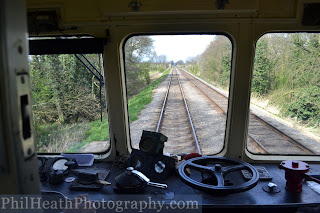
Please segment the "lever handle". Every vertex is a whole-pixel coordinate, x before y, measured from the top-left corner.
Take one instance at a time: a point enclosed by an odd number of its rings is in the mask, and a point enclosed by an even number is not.
[[[98,180],[98,184],[99,183],[103,185],[111,185],[111,183],[106,181],[100,180]]]
[[[307,180],[313,181],[319,184],[320,184],[320,179],[315,178],[309,175],[303,174],[303,177]]]
[[[160,188],[166,189],[167,187],[167,185],[165,184],[151,182],[147,182],[147,185],[155,187]]]
[[[166,189],[167,187],[167,185],[165,184],[151,182],[149,178],[148,178],[142,173],[140,171],[136,170],[132,167],[128,167],[127,170],[128,171],[135,175],[143,181],[147,183],[147,185],[155,187],[160,188]]]
[[[150,182],[150,179],[145,176],[144,174],[137,170],[132,170],[131,172],[141,179],[142,181],[146,182]]]

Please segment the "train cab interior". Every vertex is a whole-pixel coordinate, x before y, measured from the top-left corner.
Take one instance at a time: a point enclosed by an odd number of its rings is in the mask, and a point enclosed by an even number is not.
[[[170,212],[235,211],[258,212],[320,212],[320,0],[183,0],[164,1],[147,0],[93,1],[77,0],[0,0],[0,49],[0,212]]]

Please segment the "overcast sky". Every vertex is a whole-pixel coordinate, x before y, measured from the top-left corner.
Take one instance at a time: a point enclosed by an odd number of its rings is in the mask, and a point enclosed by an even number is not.
[[[192,57],[202,53],[214,38],[214,35],[161,35],[157,36],[150,36],[154,41],[154,48],[158,56],[159,55],[166,55],[168,62],[172,60],[175,62],[179,60],[184,60],[185,62],[188,57]]]

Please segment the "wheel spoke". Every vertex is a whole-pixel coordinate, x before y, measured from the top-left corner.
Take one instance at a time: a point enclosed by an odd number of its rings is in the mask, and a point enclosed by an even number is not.
[[[241,164],[237,165],[235,165],[222,167],[222,173],[226,174],[227,173],[238,170],[244,169],[246,166]]]
[[[224,186],[224,178],[222,172],[213,172],[213,173],[215,176],[217,180],[217,186]]]
[[[196,169],[203,170],[210,170],[211,172],[212,168],[210,167],[201,165],[190,162],[191,163],[186,164]]]

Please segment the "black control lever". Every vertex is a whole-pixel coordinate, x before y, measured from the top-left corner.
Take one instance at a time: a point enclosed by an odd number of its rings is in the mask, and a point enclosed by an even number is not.
[[[67,163],[66,161],[64,165],[68,167],[68,170],[74,169],[78,166],[76,162],[74,161],[67,161]]]
[[[96,183],[104,185],[111,185],[111,183],[103,180],[99,180],[98,175],[98,173],[94,172],[75,172],[73,173],[77,176],[78,180],[79,183],[82,184],[86,185]]]
[[[59,184],[63,182],[64,180],[64,175],[63,171],[58,170],[54,170],[50,172],[49,175],[49,183],[52,184]]]

